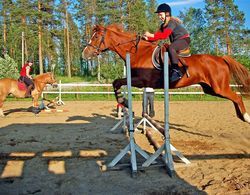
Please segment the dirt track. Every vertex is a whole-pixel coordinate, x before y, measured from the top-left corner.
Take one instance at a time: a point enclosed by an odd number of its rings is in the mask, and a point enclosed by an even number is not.
[[[36,117],[31,113],[27,112],[26,108],[30,106],[30,102],[5,102],[4,111],[8,114],[5,118],[0,118],[0,194],[132,194],[164,194],[168,192],[175,194],[193,194],[197,192],[201,194],[250,194],[250,125],[239,120],[235,115],[233,104],[229,101],[215,102],[170,102],[170,125],[171,143],[193,163],[188,167],[179,162],[175,162],[177,177],[172,179],[167,175],[164,168],[151,168],[144,171],[140,171],[136,179],[130,177],[130,168],[117,171],[104,171],[100,169],[100,165],[106,164],[127,145],[128,141],[125,135],[118,132],[111,133],[110,129],[117,123],[115,119],[115,102],[86,102],[68,102],[58,109],[68,109],[70,112],[56,113],[42,113]],[[152,149],[143,134],[136,134],[136,141],[140,147],[151,153]],[[156,120],[163,124],[163,102],[156,102]],[[134,102],[133,106],[138,122],[141,112],[141,102]],[[246,108],[250,113],[250,101],[245,101]],[[142,158],[138,156],[138,161],[144,162]],[[122,162],[130,162],[125,157]]]

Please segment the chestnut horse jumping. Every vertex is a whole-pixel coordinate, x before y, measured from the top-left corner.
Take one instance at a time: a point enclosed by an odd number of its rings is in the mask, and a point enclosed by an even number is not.
[[[20,90],[18,86],[18,81],[14,79],[8,78],[2,78],[4,79],[0,79],[0,116],[4,116],[3,110],[2,109],[3,103],[8,95],[11,94],[18,98],[25,98],[25,94],[26,90]],[[56,84],[56,80],[54,78],[54,74],[50,72],[36,76],[33,80],[34,84],[35,87],[31,94],[33,99],[33,107],[38,107],[38,100],[46,84]]]
[[[247,69],[242,65],[229,56],[224,56],[222,57],[205,54],[198,54],[185,58],[181,58],[187,65],[190,76],[185,75],[178,81],[170,84],[170,88],[180,88],[195,84],[200,84],[206,94],[208,94],[228,99],[232,101],[236,110],[237,117],[244,121],[250,123],[250,117],[247,112],[241,97],[232,91],[229,84],[231,79],[237,84],[241,86],[240,89],[243,95],[250,95],[250,75]],[[83,51],[83,58],[89,58],[98,55],[102,52],[109,50],[116,52],[125,62],[126,52],[129,52],[131,57],[131,66],[132,86],[140,88],[145,87],[160,88],[164,88],[163,83],[163,72],[154,67],[152,61],[152,54],[157,45],[156,44],[139,39],[135,33],[124,32],[123,28],[117,25],[110,25],[106,27],[100,26],[94,27],[91,39]],[[126,85],[126,78],[121,79],[116,79],[113,83],[115,93],[118,103],[127,104],[121,94],[121,86]]]

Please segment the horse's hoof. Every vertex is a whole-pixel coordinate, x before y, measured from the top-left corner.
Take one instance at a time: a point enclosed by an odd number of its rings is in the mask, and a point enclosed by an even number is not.
[[[250,115],[249,117],[248,113],[244,113],[243,116],[243,117],[245,121],[246,122],[250,124]]]
[[[6,117],[5,116],[5,115],[1,109],[0,116],[2,118]]]
[[[40,113],[42,111],[38,108],[34,107],[32,109],[32,113],[34,113],[36,115]]]

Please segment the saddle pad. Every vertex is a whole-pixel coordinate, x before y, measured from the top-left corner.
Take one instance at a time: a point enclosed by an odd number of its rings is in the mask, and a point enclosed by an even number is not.
[[[22,82],[18,81],[18,89],[24,91],[28,90],[27,89],[27,88],[24,82]]]

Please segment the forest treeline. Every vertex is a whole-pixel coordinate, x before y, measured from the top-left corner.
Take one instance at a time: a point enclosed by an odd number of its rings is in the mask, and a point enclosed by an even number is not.
[[[25,60],[30,58],[34,59],[35,67],[35,73],[37,74],[49,71],[52,64],[56,64],[56,72],[60,75],[70,76],[94,75],[100,80],[104,80],[116,78],[122,76],[123,63],[115,53],[108,52],[96,59],[86,61],[81,55],[82,50],[90,38],[92,27],[96,24],[106,25],[115,23],[122,24],[126,30],[135,32],[142,35],[147,30],[151,32],[158,30],[159,25],[159,21],[155,12],[158,3],[154,0],[2,0],[0,3],[0,24],[1,40],[0,38],[2,62],[6,54],[10,56],[20,68],[22,64],[22,50]],[[191,46],[192,53],[207,53],[217,55],[231,55],[235,57],[246,66],[250,69],[250,30],[245,27],[245,14],[239,10],[233,0],[205,0],[205,5],[204,9],[199,9],[191,8],[179,13],[177,16],[183,21],[183,25],[187,28],[190,33],[192,41]]]

